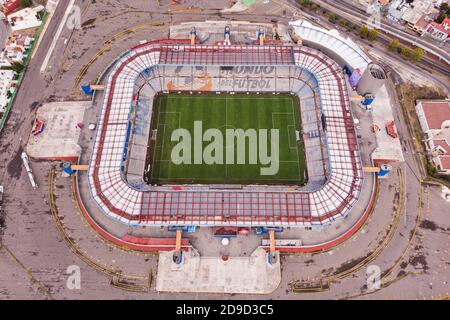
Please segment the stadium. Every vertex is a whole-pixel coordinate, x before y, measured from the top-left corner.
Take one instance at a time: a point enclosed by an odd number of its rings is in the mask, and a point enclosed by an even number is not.
[[[191,45],[188,41],[172,40],[160,40],[141,44],[124,53],[110,70],[106,84],[89,169],[89,184],[92,197],[106,215],[129,226],[275,226],[286,227],[326,225],[345,217],[358,200],[363,182],[363,172],[346,83],[341,67],[329,57],[316,49],[292,44],[276,45]],[[219,161],[211,165],[192,157],[193,164],[177,165],[170,161],[170,153],[176,143],[171,138],[172,131],[183,127],[195,141],[196,122],[201,122],[202,133],[216,127],[225,137],[229,129],[246,130],[253,128],[258,131],[275,129],[279,131],[279,167],[276,175],[260,176],[259,171],[270,166],[260,158],[251,160],[250,155],[237,164],[230,164]],[[208,144],[204,139],[201,146],[206,149]]]

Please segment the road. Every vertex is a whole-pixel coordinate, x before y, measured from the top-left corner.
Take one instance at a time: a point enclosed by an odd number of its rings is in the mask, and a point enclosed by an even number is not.
[[[9,27],[2,19],[0,22],[0,51],[2,51],[4,49],[6,40],[9,34]]]
[[[29,132],[31,125],[27,122],[35,115],[30,110],[31,105],[43,95],[47,86],[46,82],[38,72],[48,48],[59,25],[67,4],[61,1],[56,10],[53,18],[42,40],[41,44],[37,50],[35,57],[30,61],[21,86],[16,97],[15,102],[11,110],[10,116],[5,125],[4,129],[0,135],[1,143],[3,145],[7,144],[7,148],[5,148],[0,156],[3,169],[6,164],[13,158],[15,151],[25,142],[14,139],[9,139],[12,132],[14,137],[20,133]],[[7,170],[0,170],[0,183],[7,185]],[[21,136],[27,136],[27,134],[21,134]],[[28,125],[21,125],[25,122]]]
[[[386,19],[382,18],[380,29],[381,30],[413,45],[419,47],[443,60],[450,65],[450,54],[448,50],[417,36],[409,34],[398,27],[392,26],[386,22]],[[366,14],[362,14],[358,9],[348,5],[345,1],[339,0],[335,1],[323,0],[314,0],[317,4],[350,20],[363,23],[367,23],[368,17]],[[340,2],[341,6],[336,6],[336,2]]]

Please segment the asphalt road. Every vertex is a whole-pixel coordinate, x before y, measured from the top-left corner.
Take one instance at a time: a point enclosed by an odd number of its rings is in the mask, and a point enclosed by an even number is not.
[[[0,135],[0,145],[3,151],[0,156],[1,161],[0,170],[0,183],[7,188],[8,184],[8,170],[3,170],[4,166],[8,164],[13,159],[15,152],[19,147],[24,145],[27,142],[15,138],[19,136],[26,137],[31,128],[31,123],[35,113],[31,111],[31,106],[43,99],[47,83],[40,74],[39,70],[46,53],[65,11],[67,4],[61,0],[56,9],[53,17],[33,59],[29,63],[22,83],[19,89],[8,119],[4,128]]]
[[[9,32],[9,28],[7,24],[2,20],[0,22],[0,51],[4,49],[5,45],[5,42],[8,36]]]

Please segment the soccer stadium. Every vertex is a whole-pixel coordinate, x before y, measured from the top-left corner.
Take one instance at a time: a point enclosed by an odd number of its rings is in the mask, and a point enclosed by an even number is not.
[[[107,216],[131,226],[302,226],[325,225],[345,217],[358,200],[363,182],[363,173],[346,83],[341,67],[330,58],[318,50],[304,46],[290,44],[254,45],[200,45],[178,40],[160,40],[141,44],[124,53],[110,69],[106,83],[89,170],[89,185],[94,200]],[[174,139],[173,132],[180,129],[197,151],[192,154],[183,153],[183,162],[173,161],[173,153],[179,140]],[[269,161],[274,155],[274,141],[280,142],[276,164]],[[212,139],[208,132],[215,132],[214,152],[211,151]],[[239,143],[247,150],[259,150],[239,154]],[[272,174],[262,175],[263,170],[269,170],[277,166]],[[209,151],[214,159],[206,159],[204,154]]]

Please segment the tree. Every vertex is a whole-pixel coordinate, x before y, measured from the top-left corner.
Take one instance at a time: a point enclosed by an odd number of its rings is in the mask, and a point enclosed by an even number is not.
[[[337,20],[337,18],[336,14],[332,13],[331,13],[328,18],[329,21],[333,23]]]
[[[401,55],[405,57],[406,58],[410,58],[411,56],[411,49],[407,47],[403,47],[401,50]]]
[[[398,39],[392,39],[388,45],[388,49],[389,51],[394,52],[398,51],[399,46],[400,48],[400,43]]]
[[[372,41],[376,39],[379,33],[376,29],[369,29],[367,35],[367,39],[370,41]]]
[[[359,34],[362,38],[366,38],[368,37],[369,29],[368,30],[367,26],[363,25],[364,26],[361,26],[359,30]]]
[[[32,0],[20,0],[20,4],[21,8],[23,8],[30,7],[32,4]]]
[[[421,48],[414,48],[416,49],[412,50],[410,57],[413,61],[417,62],[421,60],[424,57],[425,53],[423,49]]]
[[[439,23],[439,24],[443,22],[443,19],[444,21],[447,17],[447,14],[443,12],[441,12],[436,19],[435,22]]]
[[[23,71],[24,67],[24,65],[20,62],[16,61],[12,63],[11,68],[12,70],[18,74],[19,74]]]
[[[440,13],[444,13],[448,15],[446,16],[450,15],[450,5],[448,3],[445,2],[441,3],[441,4],[439,8]]]

